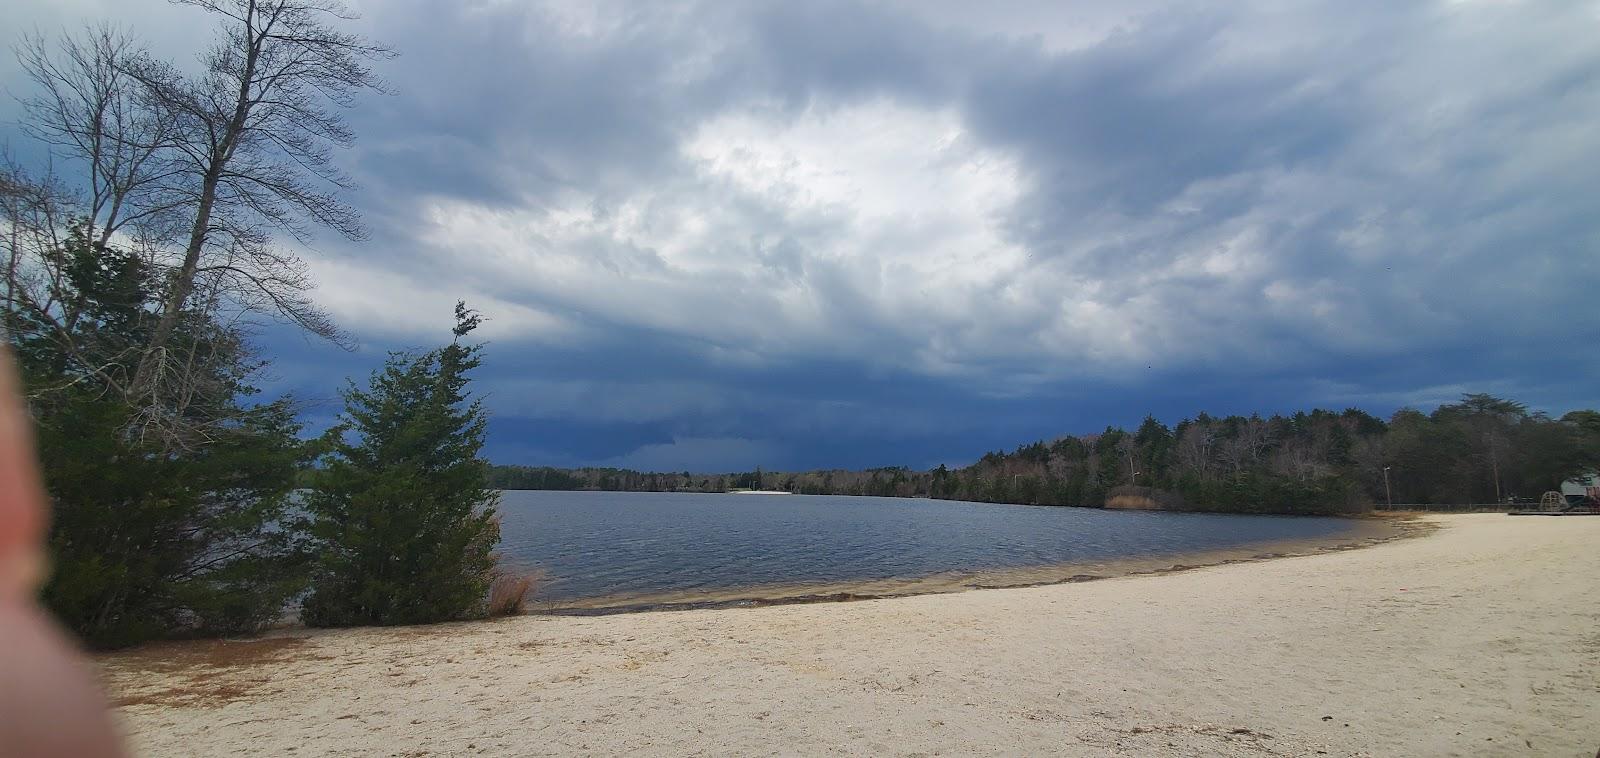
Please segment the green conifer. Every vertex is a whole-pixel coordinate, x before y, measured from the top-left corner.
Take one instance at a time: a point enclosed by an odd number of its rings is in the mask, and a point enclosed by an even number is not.
[[[307,504],[317,560],[312,591],[303,604],[303,621],[318,626],[427,623],[481,616],[494,568],[493,549],[498,542],[497,493],[488,486],[488,466],[478,457],[483,443],[486,418],[479,401],[468,401],[466,373],[479,365],[481,346],[462,344],[461,340],[479,324],[479,316],[458,302],[452,343],[422,354],[392,353],[384,368],[374,373],[366,390],[351,384],[343,393],[346,406],[341,422],[324,438],[327,450]]]

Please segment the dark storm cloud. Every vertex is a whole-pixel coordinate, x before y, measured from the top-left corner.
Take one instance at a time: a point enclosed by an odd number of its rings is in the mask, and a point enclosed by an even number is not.
[[[483,383],[496,416],[490,452],[507,461],[715,468],[953,462],[1028,439],[1198,411],[1287,410],[1311,404],[1364,404],[1380,412],[1477,388],[1509,393],[1555,411],[1598,400],[1582,377],[1600,367],[1592,294],[1600,284],[1599,51],[1592,43],[1600,18],[1584,4],[1278,2],[976,5],[960,3],[364,3],[358,29],[403,52],[383,69],[396,94],[369,98],[351,116],[361,143],[344,159],[364,188],[354,196],[375,230],[365,247],[323,242],[307,254],[323,277],[320,298],[367,342],[366,352],[341,358],[293,339],[268,338],[282,385],[325,400],[334,381],[390,347],[435,342],[456,296],[478,303],[493,318]],[[134,5],[84,9],[141,26]],[[53,23],[71,14],[41,4],[18,15]],[[178,50],[184,41],[155,34],[157,47]]]
[[[637,182],[657,181],[684,169],[677,157],[677,144],[706,117],[733,105],[755,101],[797,111],[817,100],[832,102],[881,94],[935,100],[951,93],[970,45],[943,44],[911,19],[852,3],[655,6],[629,3],[601,4],[592,10],[594,30],[580,30],[551,4],[484,3],[442,8],[431,2],[395,2],[370,10],[371,35],[406,53],[384,69],[400,95],[374,100],[356,116],[363,142],[358,166],[386,191],[397,186],[421,194],[446,194],[501,203],[536,202],[545,194],[571,188],[606,194],[630,191]]]

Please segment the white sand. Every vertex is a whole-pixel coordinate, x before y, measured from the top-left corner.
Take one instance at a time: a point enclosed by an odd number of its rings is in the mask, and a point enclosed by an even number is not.
[[[1600,518],[1546,518],[1464,515],[1441,517],[1439,533],[1359,550],[1086,583],[845,603],[577,618],[539,617],[411,629],[292,633],[309,639],[163,646],[101,659],[133,746],[145,755],[813,754],[904,755],[1487,755],[1593,756],[1600,745]]]

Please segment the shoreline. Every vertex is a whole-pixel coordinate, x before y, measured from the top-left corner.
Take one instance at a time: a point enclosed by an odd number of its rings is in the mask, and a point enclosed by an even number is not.
[[[581,617],[538,615],[420,627],[282,630],[262,639],[166,643],[95,657],[134,754],[461,755],[684,754],[1065,755],[1590,755],[1593,735],[1573,726],[1600,722],[1600,639],[1592,629],[1600,604],[1589,577],[1600,575],[1600,520],[1523,519],[1486,514],[1423,516],[1419,527],[1378,545],[1088,582],[852,602]]]
[[[1011,589],[1087,582],[1131,576],[1167,574],[1214,566],[1273,560],[1370,547],[1394,540],[1424,535],[1437,528],[1413,512],[1351,517],[1352,527],[1345,533],[1323,537],[1267,541],[1226,548],[974,571],[952,571],[917,577],[899,577],[811,583],[803,582],[751,585],[704,590],[612,595],[547,601],[531,599],[523,616],[593,616],[861,601],[959,593],[977,590]]]

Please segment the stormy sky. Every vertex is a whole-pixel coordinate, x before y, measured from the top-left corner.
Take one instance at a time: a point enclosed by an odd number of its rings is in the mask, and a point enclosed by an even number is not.
[[[373,231],[362,245],[322,236],[301,250],[321,285],[314,295],[361,343],[349,354],[278,327],[262,333],[273,391],[301,396],[313,428],[337,412],[333,389],[379,364],[385,351],[447,341],[451,306],[459,298],[485,312],[489,345],[477,384],[494,416],[487,453],[495,462],[707,471],[965,463],[988,450],[1155,417],[1357,406],[1385,415],[1404,404],[1427,408],[1471,390],[1508,395],[1555,414],[1600,400],[1600,2],[1441,2],[751,2],[655,3],[366,0],[350,27],[401,52],[378,67],[393,93],[363,97],[348,117],[360,141],[338,161],[361,185],[349,197]],[[4,11],[3,42],[112,19],[187,66],[208,39],[205,13],[152,0],[12,0]],[[0,62],[0,138],[18,155],[41,158],[15,125],[27,86],[10,55]]]

